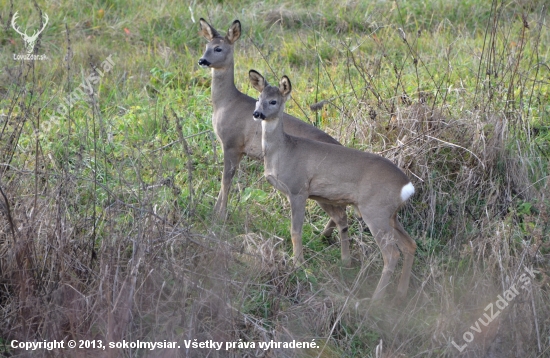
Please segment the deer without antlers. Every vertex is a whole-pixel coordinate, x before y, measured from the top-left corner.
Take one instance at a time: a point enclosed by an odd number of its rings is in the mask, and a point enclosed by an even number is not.
[[[222,146],[224,156],[223,160],[224,164],[221,187],[214,209],[214,213],[220,217],[225,217],[229,191],[233,176],[244,154],[260,161],[263,157],[261,146],[261,125],[249,120],[250,116],[254,109],[255,99],[240,92],[234,84],[234,45],[241,35],[241,24],[237,19],[232,23],[226,35],[223,36],[201,17],[200,22],[200,34],[209,41],[206,46],[206,50],[198,62],[201,67],[212,68],[212,83],[211,92],[213,107],[213,114],[212,118],[213,128]],[[338,141],[326,133],[290,115],[284,113],[280,116],[285,124],[285,129],[289,134],[314,140],[339,145]],[[324,228],[322,235],[326,237],[330,237],[335,226],[334,221],[330,220]],[[325,211],[334,209],[328,207],[323,207]],[[345,216],[345,207],[343,211]]]
[[[397,211],[414,192],[414,187],[406,175],[389,160],[378,155],[340,146],[318,142],[294,136],[286,132],[286,123],[280,120],[283,114],[285,103],[291,94],[291,83],[287,76],[283,76],[278,87],[270,86],[261,74],[251,69],[249,76],[252,86],[261,92],[253,113],[254,119],[262,123],[262,145],[264,156],[264,175],[270,184],[287,196],[291,207],[291,232],[295,258],[301,259],[302,251],[302,229],[304,218],[306,199],[310,198],[326,205],[342,208],[346,205],[353,205],[368,226],[382,252],[384,266],[380,280],[373,296],[374,301],[382,297],[397,263],[400,249],[404,257],[403,268],[397,291],[397,299],[404,298],[407,292],[416,246],[415,242],[403,228],[397,218]],[[346,225],[341,230],[342,259],[349,262],[349,244]],[[338,224],[344,225],[336,216],[331,218]]]
[[[49,19],[47,14],[44,14],[43,17],[45,21],[43,24],[41,29],[37,31],[33,31],[33,35],[29,36],[25,32],[21,32],[17,27],[16,22],[17,17],[18,19],[18,12],[15,12],[12,18],[11,25],[14,30],[21,35],[25,43],[26,50],[28,54],[32,53],[36,41],[41,32],[45,29]]]

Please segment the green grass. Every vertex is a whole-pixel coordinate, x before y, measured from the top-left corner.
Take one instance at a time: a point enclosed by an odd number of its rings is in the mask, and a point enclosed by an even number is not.
[[[530,317],[526,323],[505,311],[498,340],[487,331],[491,346],[472,345],[472,354],[481,356],[488,350],[535,357],[547,349],[548,312],[548,186],[550,142],[549,21],[544,1],[446,1],[370,2],[301,0],[296,2],[212,1],[186,3],[167,1],[38,2],[37,6],[50,17],[36,53],[48,55],[49,61],[22,62],[11,57],[24,51],[23,41],[10,26],[10,14],[19,11],[18,26],[30,33],[41,23],[34,3],[0,0],[0,186],[6,194],[17,233],[12,238],[5,204],[0,207],[1,306],[7,307],[0,324],[0,348],[12,339],[55,339],[60,337],[149,340],[201,338],[218,340],[317,339],[328,344],[321,357],[373,356],[381,338],[387,355],[455,356],[449,337],[459,340],[483,308],[525,264],[542,271],[533,294],[543,349],[538,351],[532,303],[518,303],[514,311]],[[255,68],[273,83],[285,73],[293,82],[293,98],[286,111],[322,128],[345,145],[382,154],[400,165],[413,181],[418,192],[400,213],[401,220],[418,245],[407,307],[367,305],[382,268],[381,256],[369,233],[351,224],[353,268],[341,269],[339,245],[329,246],[318,237],[328,217],[311,201],[303,230],[307,268],[295,270],[290,263],[290,209],[287,200],[262,179],[263,165],[245,158],[234,180],[225,223],[215,223],[211,217],[221,178],[222,151],[211,128],[210,73],[197,65],[206,41],[198,36],[200,16],[224,33],[235,18],[241,21],[244,33],[235,46],[236,87],[253,97],[258,95],[248,82],[248,69]],[[111,54],[115,65],[94,87],[95,95],[77,100],[67,116],[54,118],[56,108]],[[94,305],[96,315],[70,304],[69,286]],[[135,294],[125,308],[113,303],[128,293],[121,282],[134,276]],[[24,281],[33,282],[29,295],[37,299],[33,312],[20,289]],[[64,318],[54,322],[52,304],[64,308]],[[107,318],[121,323],[123,329],[114,333]],[[28,254],[28,263],[16,260],[18,249]],[[188,154],[181,142],[177,122],[189,146]],[[524,342],[524,351],[504,342]],[[322,108],[312,112],[310,105],[324,101]],[[512,336],[518,326],[530,334]]]

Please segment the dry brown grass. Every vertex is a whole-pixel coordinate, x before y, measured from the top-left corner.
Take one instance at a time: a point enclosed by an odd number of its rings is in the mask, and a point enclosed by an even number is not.
[[[288,255],[288,244],[273,231],[253,226],[271,221],[275,210],[288,211],[288,203],[272,190],[269,195],[270,204],[249,202],[245,213],[234,213],[235,223],[215,223],[199,209],[212,206],[209,197],[192,183],[203,180],[194,170],[204,158],[186,144],[177,115],[167,109],[162,113],[164,124],[180,129],[177,134],[184,147],[173,150],[185,158],[186,171],[189,201],[180,201],[184,187],[171,177],[157,151],[139,152],[142,143],[127,143],[124,153],[109,153],[100,146],[108,140],[95,96],[90,97],[89,134],[77,140],[64,132],[54,139],[62,143],[72,143],[74,151],[55,157],[41,149],[41,114],[44,99],[33,92],[38,87],[31,65],[4,70],[4,80],[14,84],[0,95],[11,104],[7,117],[1,117],[0,153],[0,355],[11,357],[123,357],[296,357],[543,357],[549,354],[550,311],[548,262],[550,245],[548,238],[550,217],[548,163],[539,147],[521,134],[530,130],[519,109],[497,107],[493,98],[478,108],[459,110],[429,96],[399,97],[367,103],[363,94],[346,102],[338,135],[347,145],[376,150],[403,168],[415,183],[416,197],[400,212],[404,223],[419,245],[408,299],[402,306],[386,301],[373,304],[370,299],[383,265],[377,247],[357,223],[353,227],[353,269],[342,269],[326,247],[318,250],[306,247],[309,260],[304,268],[294,268]],[[31,353],[9,348],[10,341],[56,340],[178,341],[180,350],[133,351],[129,349],[36,351]],[[294,340],[318,343],[320,349],[250,349],[213,351],[184,349],[184,340],[206,341],[285,342]],[[485,307],[518,281],[526,266],[540,271],[494,321],[476,333],[470,328],[485,312]],[[264,21],[298,27],[311,14],[291,12],[283,8],[267,13]],[[244,161],[235,186],[260,186],[257,165]],[[473,332],[474,339],[461,355],[451,342],[462,345],[465,331]],[[307,224],[314,226],[325,221],[312,206]],[[101,162],[114,166],[112,173],[101,172]],[[343,31],[352,24],[331,24]]]

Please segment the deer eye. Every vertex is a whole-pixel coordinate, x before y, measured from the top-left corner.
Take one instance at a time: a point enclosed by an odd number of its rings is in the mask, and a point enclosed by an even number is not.
[[[273,100],[269,102],[271,106],[272,105],[276,105],[278,103],[274,100]]]
[[[222,52],[222,48],[221,47],[217,47],[213,49],[215,50],[213,51],[218,52]]]

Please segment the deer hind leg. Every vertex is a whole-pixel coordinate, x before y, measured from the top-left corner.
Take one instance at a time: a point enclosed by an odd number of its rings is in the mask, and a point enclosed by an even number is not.
[[[400,256],[399,251],[393,236],[394,231],[390,224],[390,217],[384,217],[370,218],[365,215],[367,212],[366,208],[360,208],[362,215],[375,239],[375,240],[381,251],[384,263],[382,274],[373,296],[373,300],[378,300],[382,298],[388,285],[396,266]]]
[[[216,203],[214,207],[214,211],[215,215],[219,218],[225,218],[229,192],[230,191],[231,183],[242,157],[242,152],[232,149],[224,148],[224,156],[223,160],[224,164],[223,170],[221,187]]]
[[[414,260],[414,256],[417,246],[415,242],[404,229],[401,223],[397,220],[397,212],[391,217],[390,224],[395,230],[395,236],[397,240],[397,244],[404,257],[402,272],[397,289],[396,298],[399,300],[405,298],[409,285],[412,267]]]
[[[342,262],[344,266],[349,266],[351,262],[350,254],[350,250],[349,248],[350,244],[348,236],[348,223],[346,211],[346,206],[337,206],[330,204],[318,202],[319,206],[331,217],[331,220],[338,229],[340,237],[341,245],[341,256]]]
[[[331,219],[329,219],[329,220],[325,226],[321,234],[324,237],[329,241],[332,243],[331,237],[334,230],[334,228],[338,225]]]
[[[288,198],[290,202],[291,208],[291,236],[293,247],[294,261],[296,265],[303,263],[304,259],[303,256],[302,231],[305,215],[306,198],[302,196],[296,195],[295,196],[289,195]]]

